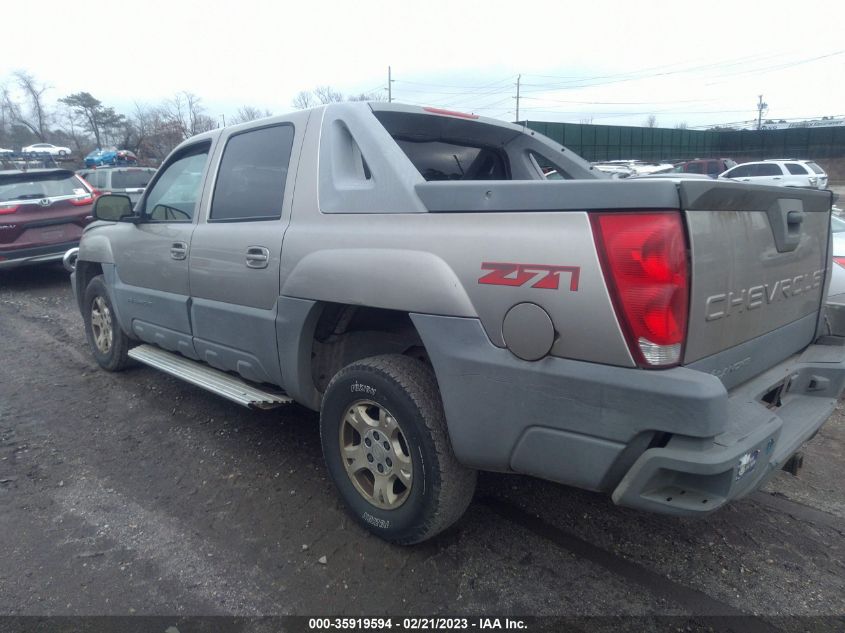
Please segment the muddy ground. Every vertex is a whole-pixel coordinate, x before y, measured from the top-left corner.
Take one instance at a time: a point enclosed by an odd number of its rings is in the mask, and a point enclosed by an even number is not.
[[[115,375],[101,371],[89,354],[66,274],[59,265],[0,272],[0,615],[155,615],[381,614],[615,615],[761,615],[747,630],[834,630],[845,621],[785,619],[779,616],[845,615],[845,416],[841,408],[806,449],[805,468],[797,478],[782,471],[766,490],[701,520],[650,515],[615,507],[607,497],[519,476],[482,474],[474,502],[459,525],[431,542],[409,548],[392,547],[363,531],[346,516],[323,470],[316,414],[294,406],[273,412],[254,413],[141,365]],[[605,630],[618,630],[621,621],[592,621]]]

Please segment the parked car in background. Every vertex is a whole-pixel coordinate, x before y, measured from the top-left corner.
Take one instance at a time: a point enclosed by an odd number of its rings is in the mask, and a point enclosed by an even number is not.
[[[620,178],[650,174],[655,173],[662,173],[671,171],[673,167],[671,163],[649,162],[638,160],[613,160],[611,161],[597,162],[593,163],[594,168],[609,174],[613,177]]]
[[[116,193],[128,195],[133,205],[139,200],[149,182],[157,170],[152,168],[132,167],[105,168],[80,170],[76,173],[88,182],[94,190],[95,195]]]
[[[128,150],[106,149],[97,149],[88,154],[84,160],[86,167],[92,167],[123,164],[133,164],[137,162],[137,158],[134,153]]]
[[[614,163],[592,163],[593,168],[614,178],[626,178],[631,176],[635,173],[633,169],[627,165]]]
[[[740,164],[719,175],[719,178],[728,179],[758,184],[817,189],[826,189],[828,182],[828,176],[815,162],[806,160],[784,159],[767,160]]]
[[[51,261],[60,260],[66,251],[78,244],[83,228],[90,222],[94,198],[91,188],[72,171],[64,169],[35,169],[27,171],[13,170],[0,171],[0,269]]]
[[[703,174],[715,178],[720,174],[737,165],[737,163],[731,159],[727,158],[720,158],[716,159],[695,159],[676,163],[673,171],[680,173]]]
[[[831,215],[831,222],[832,244],[832,258],[835,265],[831,268],[831,277],[828,295],[834,301],[838,303],[845,303],[845,220],[835,215]]]
[[[835,216],[831,216],[832,250],[832,256],[835,263],[844,268],[845,268],[845,219]]]
[[[66,147],[57,146],[47,143],[36,143],[22,148],[22,154],[48,154],[55,157],[62,157],[69,156],[72,152],[70,148]]]
[[[0,148],[0,155],[13,154],[14,152],[14,150],[2,148]]]

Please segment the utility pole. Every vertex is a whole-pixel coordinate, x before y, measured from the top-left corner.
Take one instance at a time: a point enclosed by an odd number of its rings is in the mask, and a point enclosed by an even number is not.
[[[388,102],[391,103],[392,101],[392,75],[391,66],[388,66]]]
[[[758,102],[757,106],[758,112],[758,124],[757,129],[760,130],[762,129],[762,118],[763,110],[768,107],[768,104],[763,102],[763,95],[758,95]]]
[[[222,121],[224,129],[226,127],[225,114],[221,114]]]
[[[519,122],[520,92],[521,74],[519,74],[516,86],[516,122]]]

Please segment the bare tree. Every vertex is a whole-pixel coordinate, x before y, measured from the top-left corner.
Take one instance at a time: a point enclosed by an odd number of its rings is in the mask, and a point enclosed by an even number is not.
[[[363,93],[363,92],[356,95],[351,95],[347,96],[346,101],[375,101],[380,102],[387,101],[387,97],[384,93],[375,91],[377,92]]]
[[[59,123],[62,130],[69,139],[73,146],[76,154],[82,156],[88,153],[91,145],[90,137],[85,134],[83,129],[78,122],[78,117],[76,113],[70,106],[65,105],[59,109]]]
[[[317,104],[314,97],[310,91],[300,91],[294,98],[292,101],[292,107],[299,109],[306,109],[314,106]]]
[[[294,98],[292,102],[293,107],[300,109],[306,109],[320,104],[324,105],[326,104],[347,101],[387,101],[387,96],[381,92],[376,91],[367,93],[363,92],[358,94],[346,95],[334,89],[330,86],[319,86],[310,91],[300,91]]]
[[[11,123],[11,114],[7,104],[7,98],[8,90],[4,85],[0,89],[0,146],[4,147],[9,144],[10,131]]]
[[[25,127],[39,141],[44,141],[48,132],[48,113],[44,98],[44,94],[48,87],[44,84],[38,83],[33,76],[23,71],[17,71],[14,75],[23,103],[18,101],[9,86],[4,86],[2,92],[2,109],[10,127],[16,125]]]
[[[177,129],[183,140],[200,133],[212,130],[218,127],[216,120],[208,115],[198,96],[193,93],[185,91],[176,94],[173,98],[164,102],[162,109],[165,118],[170,125]]]
[[[28,113],[24,116],[19,108],[17,112],[18,122],[27,127],[43,142],[48,132],[49,117],[44,98],[44,94],[48,88],[47,84],[40,83],[30,74],[24,71],[18,71],[13,74],[17,83],[23,94],[28,107]]]
[[[592,116],[588,116],[581,119],[580,120],[580,124],[585,125],[589,125],[593,123],[593,118]]]
[[[314,96],[320,104],[326,104],[345,101],[343,94],[335,90],[330,86],[325,85],[323,86],[318,86],[312,91]]]
[[[684,122],[677,123],[675,126],[676,129],[685,130],[688,128],[688,124],[685,120]]]
[[[644,123],[644,126],[650,128],[655,128],[657,125],[657,120],[656,115],[652,114],[647,117],[647,118]]]
[[[244,123],[258,119],[272,116],[273,114],[268,110],[262,110],[253,106],[244,105],[240,108],[235,116],[231,118],[231,123],[234,124]]]
[[[185,137],[181,124],[171,118],[168,112],[167,104],[165,103],[157,107],[145,107],[137,108],[134,118],[137,126],[143,126],[145,133],[139,147],[139,155],[156,158],[160,160],[166,157]]]

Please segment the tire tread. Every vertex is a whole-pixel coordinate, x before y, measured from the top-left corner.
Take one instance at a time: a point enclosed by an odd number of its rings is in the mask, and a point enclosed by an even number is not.
[[[396,383],[410,398],[417,408],[433,442],[437,456],[438,489],[434,491],[436,511],[416,532],[394,542],[401,544],[414,544],[431,538],[455,523],[464,514],[472,499],[476,484],[477,472],[460,464],[454,454],[449,436],[441,399],[433,370],[427,365],[412,357],[394,354],[367,358],[350,364],[334,376],[325,393],[330,393],[333,383],[352,372],[379,373]]]

